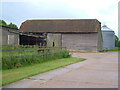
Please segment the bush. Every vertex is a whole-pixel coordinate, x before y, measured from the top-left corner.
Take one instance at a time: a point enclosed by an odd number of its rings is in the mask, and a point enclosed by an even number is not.
[[[24,66],[33,64],[42,63],[47,61],[59,59],[63,58],[67,58],[70,57],[69,52],[65,50],[50,50],[48,53],[47,51],[45,55],[41,55],[41,54],[45,54],[40,52],[41,53],[37,55],[35,54],[27,56],[19,56],[21,55],[17,56],[14,55],[10,56],[3,56],[2,59],[2,69],[9,69],[18,68]]]
[[[115,35],[115,47],[120,47],[120,42],[119,38]]]

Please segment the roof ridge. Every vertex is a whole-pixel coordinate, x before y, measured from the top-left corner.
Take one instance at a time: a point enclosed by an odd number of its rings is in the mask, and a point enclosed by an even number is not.
[[[98,20],[96,19],[31,19],[29,20],[25,20],[28,21],[36,21],[49,20]]]

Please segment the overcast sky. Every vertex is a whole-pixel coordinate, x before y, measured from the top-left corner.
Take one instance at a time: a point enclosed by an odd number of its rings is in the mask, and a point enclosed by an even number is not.
[[[19,27],[21,24],[23,22],[28,19],[54,19],[52,18],[59,19],[97,19],[103,24],[101,25],[105,24],[110,28],[114,30],[116,35],[118,35],[118,1],[120,0],[3,0],[1,1],[2,7],[0,7],[0,8],[2,11],[2,15],[1,19],[5,20],[8,24],[9,23],[11,22],[15,24]]]

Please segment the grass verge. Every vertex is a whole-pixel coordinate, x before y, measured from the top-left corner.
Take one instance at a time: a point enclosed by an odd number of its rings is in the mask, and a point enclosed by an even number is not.
[[[64,59],[60,59],[44,62],[45,63],[35,64],[27,66],[14,69],[4,70],[2,72],[2,84],[1,82],[0,87],[1,85],[3,86],[10,83],[20,80],[24,78],[27,78],[31,76],[39,74],[45,72],[55,69],[60,68],[58,67],[63,67],[63,66],[75,63],[81,61],[86,60],[82,58],[62,58]]]
[[[67,58],[70,57],[69,52],[65,50],[59,50],[61,49],[57,50],[58,49],[54,50],[55,49],[51,50],[48,52],[46,50],[46,53],[42,52],[40,54],[40,52],[36,54],[31,53],[31,52],[22,52],[19,54],[14,52],[14,54],[8,56],[4,56],[3,54],[2,59],[2,69],[6,70],[4,69],[10,69],[22,67],[28,65],[34,64],[43,63],[47,61],[59,59],[63,58]],[[9,55],[7,54],[11,52],[5,52],[4,54]],[[28,55],[26,57],[25,53]]]
[[[120,51],[120,47],[115,47],[115,49],[109,50],[103,50],[99,52],[109,52],[116,51]]]

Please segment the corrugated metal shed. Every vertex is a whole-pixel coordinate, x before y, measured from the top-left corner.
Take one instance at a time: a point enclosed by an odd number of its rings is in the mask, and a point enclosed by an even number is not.
[[[48,20],[28,20],[22,23],[22,24],[19,30],[21,32],[61,32],[59,33],[64,32],[98,32],[100,23],[97,19],[52,19]]]

